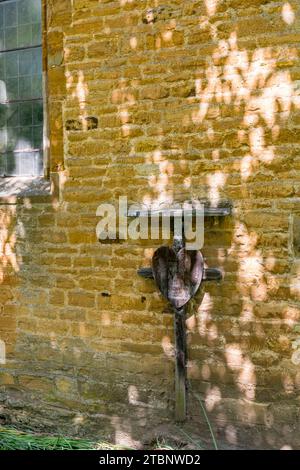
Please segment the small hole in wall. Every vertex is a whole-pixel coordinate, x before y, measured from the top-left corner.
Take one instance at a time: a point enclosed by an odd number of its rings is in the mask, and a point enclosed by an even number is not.
[[[103,297],[111,297],[111,294],[108,292],[102,292],[101,295]]]
[[[144,296],[141,297],[141,301],[143,304],[146,300],[146,297]]]
[[[195,97],[196,95],[196,89],[194,86],[190,91],[188,95],[188,97]]]
[[[8,417],[5,415],[0,415],[0,424],[3,425],[8,424]]]
[[[65,126],[67,131],[87,131],[95,129],[99,128],[98,127],[98,119],[97,117],[89,116],[90,117],[86,117],[78,119],[68,119],[66,122]]]

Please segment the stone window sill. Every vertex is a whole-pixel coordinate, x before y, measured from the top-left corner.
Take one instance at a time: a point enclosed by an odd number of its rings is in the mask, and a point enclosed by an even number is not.
[[[21,204],[25,202],[38,203],[45,203],[53,201],[53,194],[51,181],[41,177],[8,177],[4,178],[0,178],[0,205],[9,204]]]

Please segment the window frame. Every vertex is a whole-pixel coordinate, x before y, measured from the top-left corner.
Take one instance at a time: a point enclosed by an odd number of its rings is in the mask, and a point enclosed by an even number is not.
[[[8,179],[21,178],[33,179],[40,178],[45,178],[49,179],[49,163],[48,116],[47,82],[47,60],[45,52],[46,50],[45,44],[46,40],[46,26],[47,22],[46,17],[47,8],[45,0],[39,0],[41,7],[41,36],[40,41],[38,44],[5,49],[0,49],[0,53],[5,53],[39,49],[41,50],[41,61],[42,65],[41,76],[41,86],[42,90],[41,97],[28,99],[7,100],[4,104],[28,102],[34,103],[35,102],[41,102],[43,106],[42,121],[42,141],[40,150],[42,154],[40,157],[40,163],[42,166],[41,174],[33,175],[20,174],[12,175],[0,175],[0,180]],[[0,4],[11,3],[14,1],[18,2],[20,0],[0,0]],[[32,152],[38,149],[30,149]]]

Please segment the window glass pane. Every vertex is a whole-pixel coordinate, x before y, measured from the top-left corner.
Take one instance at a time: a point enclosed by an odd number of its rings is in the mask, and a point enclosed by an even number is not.
[[[22,25],[31,23],[32,22],[31,9],[32,8],[31,3],[29,0],[20,0],[18,3],[18,25]]]
[[[10,176],[18,175],[29,176],[41,174],[41,154],[38,152],[27,152],[29,153],[21,152],[16,152],[13,154],[8,155],[6,166],[4,161],[3,163],[5,175]]]
[[[30,52],[32,52],[32,74],[37,75],[37,74],[41,76],[42,72],[42,53],[41,48],[36,48],[38,49],[34,49]]]
[[[18,43],[18,29],[15,27],[8,27],[10,28],[5,28],[4,33],[4,48],[7,49],[12,49],[17,47]]]
[[[5,65],[4,67],[6,78],[13,77],[18,77],[19,73],[18,71],[19,69],[19,53],[17,52],[9,52],[11,53],[2,54],[3,56],[3,61]]]
[[[0,2],[0,27],[1,31],[0,36],[0,44],[1,50],[12,49],[19,47],[27,47],[41,44],[42,37],[41,28],[41,0],[8,0]]]
[[[32,45],[32,35],[31,26],[29,25],[19,25],[17,29],[17,42],[16,40],[17,46],[14,47],[24,47]],[[7,44],[6,47],[8,48]]]
[[[0,53],[0,92],[0,101],[2,102],[20,99],[20,100],[42,98],[42,52],[40,47],[37,48],[19,51],[7,52]]]
[[[21,126],[27,126],[25,127],[32,126],[32,102],[24,102],[19,104],[19,122]]]
[[[17,25],[17,8],[16,1],[5,1],[7,2],[3,2],[2,8],[4,8],[4,24],[5,28],[9,28]]]
[[[19,82],[18,78],[7,78],[5,84],[6,82],[6,94],[7,100],[17,100],[19,97]]]
[[[18,53],[19,55],[19,75],[23,76],[25,75],[29,75],[31,74],[32,64],[32,51],[30,48],[29,50],[25,50]]]
[[[19,175],[30,176],[43,174],[43,110],[42,87],[41,8],[41,0],[0,0],[0,176],[8,176]]]
[[[0,128],[4,127],[6,124],[6,105],[4,105],[0,104]]]
[[[32,24],[31,28],[32,34],[32,43],[35,45],[40,43],[42,38],[41,25],[40,23],[36,24]]]
[[[33,147],[38,149],[42,147],[43,137],[43,126],[34,126],[33,129]]]
[[[6,128],[9,136],[8,142],[12,143],[16,147],[11,148],[12,150],[21,148],[28,149],[37,149],[42,148],[43,111],[43,104],[42,100],[34,102],[27,102],[11,103],[4,105],[0,103],[0,129]]]
[[[8,127],[18,127],[20,124],[19,107],[21,106],[17,103],[13,104],[12,103],[9,107],[7,104],[6,109],[6,121],[5,125]]]

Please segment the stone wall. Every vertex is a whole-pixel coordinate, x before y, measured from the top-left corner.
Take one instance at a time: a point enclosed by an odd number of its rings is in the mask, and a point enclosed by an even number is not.
[[[233,204],[233,215],[225,220],[206,220],[204,254],[209,267],[221,267],[225,279],[219,283],[205,283],[190,307],[188,326],[189,377],[188,418],[184,432],[212,444],[199,400],[201,396],[218,441],[225,447],[300,447],[299,399],[300,395],[300,234],[300,155],[300,77],[299,58],[300,18],[298,1],[238,0],[177,0],[166,2],[137,0],[53,0],[45,2],[45,68],[47,76],[51,179],[59,182],[60,197],[34,199],[27,197],[1,204],[1,232],[0,339],[6,343],[7,361],[0,369],[1,416],[4,421],[78,435],[105,436],[115,441],[141,445],[158,434],[175,433],[184,440],[174,423],[173,358],[173,321],[171,311],[151,281],[138,278],[137,267],[149,265],[154,246],[153,241],[117,241],[101,244],[96,240],[97,206],[104,202],[116,202],[119,196],[127,196],[129,201],[157,202],[204,198],[214,205],[225,199]]]

